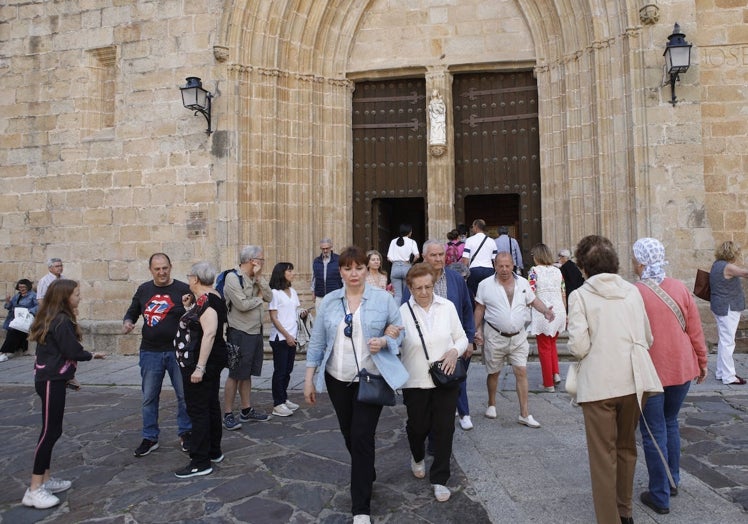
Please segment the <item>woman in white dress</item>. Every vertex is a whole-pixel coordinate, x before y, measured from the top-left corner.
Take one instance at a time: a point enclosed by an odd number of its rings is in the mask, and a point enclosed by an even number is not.
[[[542,386],[546,392],[555,392],[555,385],[561,381],[556,343],[559,332],[564,329],[566,323],[565,296],[565,289],[563,277],[559,269],[553,265],[553,256],[551,251],[545,244],[539,243],[533,249],[531,253],[535,265],[530,270],[528,278],[532,289],[536,296],[554,310],[555,318],[550,322],[542,315],[533,310],[530,328],[530,333],[535,334],[541,366],[543,382]]]

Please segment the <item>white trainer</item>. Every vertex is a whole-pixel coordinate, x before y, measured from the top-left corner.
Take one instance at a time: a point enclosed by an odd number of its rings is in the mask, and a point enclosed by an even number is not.
[[[485,413],[485,417],[492,419],[493,419],[497,418],[497,414],[496,407],[492,405],[493,406],[488,406],[488,407]]]
[[[285,404],[290,410],[295,411],[300,407],[299,405],[289,400],[288,399],[285,403]]]
[[[467,431],[473,429],[473,424],[469,415],[465,415],[459,419],[460,426],[463,430]]]
[[[371,524],[371,520],[369,515],[363,514],[358,514],[360,515],[355,515],[353,518],[353,524]]]
[[[39,509],[46,509],[58,505],[60,502],[59,498],[51,493],[42,486],[41,486],[35,490],[27,489],[22,500],[23,506],[32,507]]]
[[[293,415],[293,411],[285,404],[279,404],[273,408],[272,414],[275,416],[285,417]]]
[[[5,362],[9,360],[9,357],[7,353],[0,353],[0,362]]]
[[[562,380],[560,374],[557,373],[553,375],[553,378],[554,384],[560,384],[561,380]]]
[[[423,460],[419,462],[415,462],[415,461],[411,456],[411,470],[415,478],[421,479],[425,477],[425,461]]]
[[[542,426],[533,418],[532,414],[531,416],[529,413],[527,417],[522,417],[521,414],[518,418],[518,423],[527,426],[531,428],[539,428]]]
[[[42,485],[48,491],[53,494],[63,492],[71,488],[72,483],[71,481],[59,479],[52,477]]]
[[[441,502],[445,502],[450,499],[451,494],[450,490],[446,486],[437,484],[433,484],[434,494],[437,501]]]

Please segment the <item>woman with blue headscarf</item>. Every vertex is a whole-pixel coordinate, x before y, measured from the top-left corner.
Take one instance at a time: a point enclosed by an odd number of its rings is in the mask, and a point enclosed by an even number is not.
[[[680,437],[678,423],[678,414],[694,377],[699,384],[705,379],[707,371],[707,354],[699,312],[689,289],[681,281],[665,276],[666,262],[664,245],[655,238],[641,238],[633,245],[634,267],[641,280],[636,285],[642,296],[654,339],[649,353],[664,389],[664,393],[651,394],[643,408],[640,428],[649,478],[648,490],[640,494],[640,500],[657,513],[664,514],[669,512],[670,498],[678,494],[680,446]],[[675,486],[669,485],[668,468]],[[663,457],[658,453],[657,446],[662,451]]]

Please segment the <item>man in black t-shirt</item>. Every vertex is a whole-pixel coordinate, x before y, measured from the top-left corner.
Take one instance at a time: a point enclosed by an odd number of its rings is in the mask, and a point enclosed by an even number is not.
[[[143,398],[142,403],[143,428],[142,433],[143,440],[133,454],[137,457],[143,457],[158,448],[159,429],[158,424],[159,401],[164,375],[168,373],[177,398],[178,408],[177,415],[178,433],[183,451],[188,451],[191,423],[186,410],[182,378],[173,347],[173,340],[177,331],[179,319],[185,312],[182,302],[183,295],[191,293],[188,284],[171,278],[171,261],[165,253],[155,253],[149,258],[149,268],[154,279],[139,286],[123,319],[123,333],[132,333],[139,316],[143,317],[142,337],[139,362],[141,373]]]

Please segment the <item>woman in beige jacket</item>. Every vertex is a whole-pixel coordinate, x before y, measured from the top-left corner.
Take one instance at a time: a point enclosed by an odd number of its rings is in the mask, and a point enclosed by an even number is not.
[[[584,285],[569,297],[569,350],[579,361],[577,384],[577,401],[582,408],[584,416],[594,505],[598,524],[632,523],[632,502],[633,482],[636,460],[635,431],[646,392],[662,392],[662,387],[648,353],[653,338],[642,298],[636,287],[617,275],[619,266],[618,257],[611,242],[606,238],[592,234],[582,239],[576,249],[577,262],[587,279]]]

